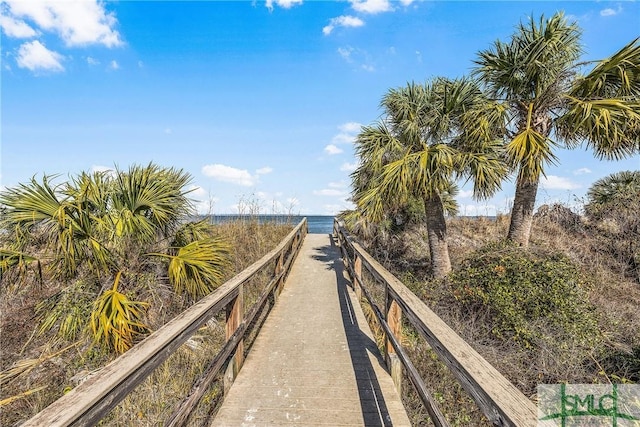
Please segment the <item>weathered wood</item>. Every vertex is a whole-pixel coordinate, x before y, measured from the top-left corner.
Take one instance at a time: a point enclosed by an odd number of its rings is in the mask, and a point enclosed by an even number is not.
[[[433,398],[420,375],[401,345],[399,340],[392,331],[379,308],[375,303],[364,284],[363,283],[362,288],[363,294],[369,303],[377,319],[394,351],[393,355],[399,359],[402,365],[406,368],[408,377],[414,386],[424,405],[432,421],[436,427],[448,427],[449,425],[441,411],[437,403]]]
[[[191,413],[210,386],[213,381],[215,380],[224,364],[234,351],[237,345],[241,341],[247,326],[243,323],[227,341],[222,349],[210,363],[204,373],[196,383],[189,394],[176,408],[173,413],[166,421],[165,427],[177,427],[186,425]]]
[[[356,280],[353,281],[355,293],[359,302],[361,300],[362,296],[361,281],[362,283],[362,262],[360,257],[356,256],[353,268]]]
[[[234,335],[242,322],[244,314],[244,298],[243,285],[240,285],[238,289],[238,294],[226,307],[226,322],[225,329],[226,335],[225,337],[227,341]],[[224,383],[224,392],[227,393],[227,392],[241,368],[244,360],[244,341],[241,339],[237,344],[235,350],[235,354],[229,362],[227,372]]]
[[[306,217],[285,238],[278,246],[209,295],[205,297],[128,351],[100,370],[94,375],[27,421],[22,425],[26,427],[47,426],[94,425],[162,363],[196,331],[218,312],[238,296],[238,288],[252,277],[266,265],[274,261],[291,243],[295,237],[304,238],[307,228]]]
[[[379,282],[387,284],[389,292],[409,321],[423,337],[439,357],[446,365],[492,423],[499,426],[535,426],[537,421],[537,411],[535,405],[521,392],[458,335],[414,294],[372,257],[357,243],[352,241],[342,227],[338,227],[338,234],[342,245],[348,245],[362,260],[363,265]]]
[[[397,303],[390,295],[386,286],[385,285],[386,303],[386,322],[388,323],[390,331],[399,342],[401,341],[402,333],[402,312],[399,305]],[[385,359],[399,394],[401,393],[402,365],[395,354],[395,350],[388,336],[386,337]]]
[[[275,275],[279,276],[280,278],[277,282],[276,289],[275,287],[274,294],[275,298],[277,299],[281,292],[284,284],[284,276],[280,273],[282,273],[284,268],[283,264],[284,252],[278,257],[276,264],[275,271]]]

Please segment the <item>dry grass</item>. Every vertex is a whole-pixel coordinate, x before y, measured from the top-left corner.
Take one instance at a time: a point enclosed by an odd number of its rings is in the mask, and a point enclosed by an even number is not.
[[[34,309],[37,303],[59,291],[61,284],[46,281],[41,285],[26,283],[9,287],[4,284],[0,291],[0,336],[2,343],[0,357],[0,368],[3,374],[27,364],[28,372],[7,379],[0,393],[0,426],[18,425],[44,408],[113,358],[85,342],[61,354],[54,354],[70,344],[50,335],[39,335],[35,332],[40,324]],[[210,321],[207,327],[201,329],[150,377],[105,420],[104,425],[158,425],[172,411],[174,404],[181,401],[222,343],[225,327]],[[243,219],[214,225],[214,234],[227,240],[232,246],[231,265],[223,280],[228,280],[268,252],[289,233],[294,225],[286,222],[261,223],[254,217],[248,216]],[[176,295],[165,278],[149,274],[144,280],[144,297],[151,305],[145,322],[155,330],[195,302],[184,295]],[[205,405],[194,413],[194,423],[206,420],[220,393],[219,384],[215,382],[204,399]],[[265,283],[265,274],[248,284],[247,311]],[[252,331],[249,340],[257,333]]]

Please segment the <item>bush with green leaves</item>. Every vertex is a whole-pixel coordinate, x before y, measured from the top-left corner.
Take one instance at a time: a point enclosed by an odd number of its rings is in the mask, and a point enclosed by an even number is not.
[[[598,320],[593,307],[588,299],[586,280],[574,264],[565,255],[540,251],[526,251],[508,243],[501,242],[490,244],[475,252],[464,261],[461,267],[454,272],[449,279],[452,297],[458,301],[467,315],[485,318],[483,324],[490,325],[492,334],[501,339],[512,340],[527,348],[537,346],[543,341],[549,344],[549,337],[555,337],[553,344],[562,347],[590,347],[600,340],[598,332]]]

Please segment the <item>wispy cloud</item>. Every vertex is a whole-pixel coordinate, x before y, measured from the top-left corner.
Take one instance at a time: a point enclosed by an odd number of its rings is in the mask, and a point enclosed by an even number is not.
[[[339,144],[350,144],[354,142],[356,138],[357,133],[359,132],[362,125],[354,122],[350,122],[338,127],[340,132],[332,137],[332,144],[338,145]]]
[[[325,152],[330,155],[334,155],[342,153],[343,151],[342,149],[333,144],[328,144],[324,149]]]
[[[263,167],[256,170],[256,174],[259,175],[263,175],[268,174],[273,172],[273,170],[272,168],[267,166],[268,167]]]
[[[112,60],[109,64],[109,68],[112,70],[117,70],[121,68],[116,60]]]
[[[57,35],[67,47],[74,47],[92,45],[100,45],[110,48],[120,46],[124,44],[119,33],[116,29],[118,22],[114,14],[109,12],[105,8],[105,2],[98,0],[70,1],[48,0],[31,1],[19,0],[3,0],[0,18],[0,25],[4,34],[11,38],[31,38],[35,40],[22,44],[15,52],[15,57],[19,67],[28,69],[36,73],[43,71],[53,71],[60,72],[66,70],[62,63],[65,57],[61,54],[46,48],[41,37],[47,33]],[[88,57],[88,64],[93,65],[91,61]]]
[[[38,33],[30,26],[25,22],[21,20],[16,19],[10,16],[0,15],[0,26],[7,37],[16,38],[30,38],[35,37]]]
[[[248,187],[258,184],[260,176],[273,172],[272,168],[267,166],[257,169],[253,175],[248,170],[236,168],[220,164],[211,164],[202,167],[202,173],[207,176],[219,181],[225,182]]]
[[[567,178],[553,175],[548,175],[540,180],[540,184],[542,188],[549,190],[570,190],[580,188],[579,184],[573,182]]]
[[[29,21],[39,29],[43,31],[56,33],[68,46],[82,46],[90,44],[99,44],[108,47],[115,47],[123,44],[119,32],[115,29],[117,22],[115,15],[106,11],[104,6],[104,2],[96,0],[76,1],[68,1],[46,0],[40,1],[6,0],[2,3],[8,4],[7,16],[28,33],[25,27],[25,20]],[[5,30],[6,35],[10,36]]]
[[[271,12],[274,8],[274,4],[278,6],[283,8],[288,9],[296,5],[302,4],[304,0],[266,0],[265,5]]]
[[[352,172],[356,170],[358,166],[358,163],[356,162],[352,163],[346,162],[342,164],[340,168],[340,171],[347,172]]]
[[[364,13],[375,14],[383,12],[387,12],[393,10],[393,9],[389,0],[349,0],[354,10]]]
[[[588,168],[585,167],[574,170],[573,173],[575,175],[580,175],[589,174],[593,172]]]
[[[622,5],[618,4],[617,8],[607,8],[603,9],[600,11],[600,15],[604,17],[614,16],[622,12],[623,10]]]
[[[322,31],[324,35],[328,35],[332,33],[335,28],[342,27],[360,27],[365,25],[364,21],[360,18],[348,15],[343,15],[331,19],[329,24],[324,27]]]
[[[354,48],[350,46],[344,46],[337,49],[338,54],[348,63],[356,66],[367,71],[374,71],[375,69],[371,61],[371,57],[367,51],[359,48]]]
[[[47,71],[60,72],[65,70],[61,62],[63,61],[64,57],[60,54],[54,51],[48,49],[38,40],[24,43],[19,47],[16,60],[19,67],[28,69],[35,72],[42,70]]]
[[[92,66],[95,66],[100,64],[100,61],[94,58],[89,56],[88,58],[87,56],[87,63]]]
[[[204,175],[219,181],[225,182],[248,187],[255,185],[256,180],[246,169],[240,169],[220,164],[203,165],[202,172]]]

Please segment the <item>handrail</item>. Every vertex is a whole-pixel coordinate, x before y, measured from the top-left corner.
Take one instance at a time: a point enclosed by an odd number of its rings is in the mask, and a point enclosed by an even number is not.
[[[385,334],[387,343],[385,350],[386,360],[399,359],[407,372],[409,378],[416,388],[435,426],[448,425],[427,391],[423,381],[399,343],[401,332],[401,320],[403,313],[411,325],[417,330],[493,424],[499,426],[535,426],[537,422],[537,410],[535,405],[518,389],[480,355],[399,280],[374,259],[356,242],[349,235],[342,225],[336,220],[334,224],[334,234],[338,240],[346,268],[350,275],[357,295],[364,295],[371,305]],[[386,306],[383,313],[372,300],[362,277],[363,265],[376,281],[385,286]]]
[[[146,378],[196,331],[222,309],[226,308],[227,315],[225,344],[210,366],[217,365],[218,371],[233,352],[233,375],[237,374],[243,360],[243,343],[242,336],[259,312],[261,307],[267,300],[270,292],[279,292],[307,233],[307,220],[305,217],[276,248],[163,326],[141,342],[100,370],[94,375],[24,423],[22,427],[51,426],[76,426],[93,425],[110,411],[132,390]],[[245,316],[243,312],[243,285],[271,262],[275,262],[275,267],[270,281],[258,301]],[[184,418],[183,414],[178,411],[172,418]],[[181,424],[174,421],[175,425]]]

